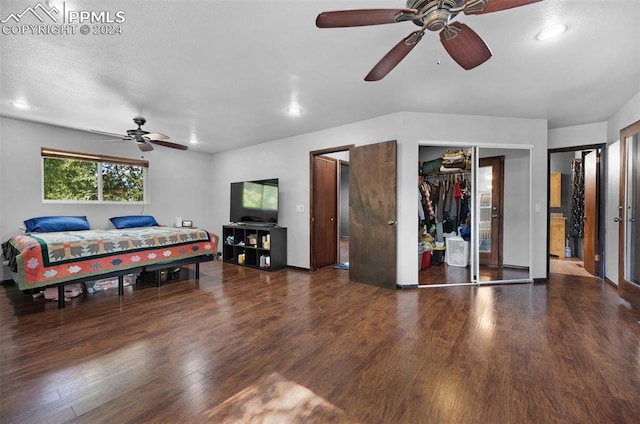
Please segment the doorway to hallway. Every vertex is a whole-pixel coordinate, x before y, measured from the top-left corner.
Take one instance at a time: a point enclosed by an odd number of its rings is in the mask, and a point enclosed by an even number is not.
[[[548,157],[549,182],[548,197],[548,273],[604,277],[604,228],[605,204],[603,192],[606,158],[606,145],[591,145],[549,150]]]

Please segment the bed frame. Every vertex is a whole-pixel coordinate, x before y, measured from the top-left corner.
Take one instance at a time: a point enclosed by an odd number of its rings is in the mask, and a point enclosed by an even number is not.
[[[3,256],[12,272],[19,272],[20,276],[12,275],[21,290],[45,289],[45,287],[58,288],[58,308],[65,308],[65,285],[118,277],[118,295],[124,295],[124,275],[146,272],[156,272],[156,281],[159,287],[161,283],[160,270],[195,264],[195,279],[199,280],[199,266],[201,262],[210,261],[217,257],[218,236],[203,229],[181,229],[170,227],[142,227],[120,230],[96,230],[61,232],[34,235],[28,234],[16,236],[2,245]],[[54,258],[51,263],[48,258]]]
[[[160,263],[134,268],[106,273],[98,276],[86,277],[49,286],[58,288],[58,309],[65,308],[65,285],[77,283],[82,283],[96,280],[96,278],[105,279],[114,277],[118,277],[118,296],[124,295],[124,275],[133,274],[138,274],[142,272],[156,272],[157,287],[161,286],[160,272],[164,269],[186,265],[195,264],[195,279],[199,280],[200,263],[211,261],[216,257],[212,254],[210,255],[205,255],[188,258],[166,263]]]

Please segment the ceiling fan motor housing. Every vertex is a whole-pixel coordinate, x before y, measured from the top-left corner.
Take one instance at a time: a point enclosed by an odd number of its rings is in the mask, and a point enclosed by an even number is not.
[[[462,6],[464,0],[407,0],[407,8],[418,10],[418,14],[422,16],[413,20],[415,24],[421,27],[425,27],[431,31],[439,31],[448,25],[450,21],[456,14],[451,13],[450,9]]]
[[[127,132],[128,136],[132,137],[139,141],[145,141],[141,138],[146,134],[149,134],[149,132],[142,129],[140,127],[146,123],[146,119],[143,117],[134,117],[133,121],[138,127],[137,129],[133,129],[127,130]]]

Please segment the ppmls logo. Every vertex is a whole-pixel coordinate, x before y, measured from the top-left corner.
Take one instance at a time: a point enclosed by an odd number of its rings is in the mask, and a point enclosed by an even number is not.
[[[16,23],[19,23],[22,18],[26,15],[32,15],[36,17],[41,23],[45,23],[45,19],[40,15],[45,15],[52,21],[55,23],[59,22],[53,14],[60,14],[60,12],[56,7],[52,7],[48,10],[39,2],[35,7],[28,6],[22,13],[14,14],[16,13],[10,13],[6,18],[1,20],[0,23],[4,24],[12,20]]]
[[[85,35],[122,35],[122,23],[126,22],[125,12],[121,10],[116,11],[100,10],[74,10],[68,9],[64,1],[61,6],[62,10],[54,6],[47,8],[40,1],[34,6],[29,6],[20,12],[12,12],[5,16],[0,16],[1,35],[72,35],[78,33]]]

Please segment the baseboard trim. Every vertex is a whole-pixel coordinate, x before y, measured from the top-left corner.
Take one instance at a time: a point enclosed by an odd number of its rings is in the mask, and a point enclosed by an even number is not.
[[[403,285],[397,284],[396,283],[396,288],[399,289],[416,289],[418,288],[418,284]]]
[[[613,287],[617,289],[618,287],[618,285],[608,278],[606,277],[605,276],[604,280]]]
[[[534,278],[533,281],[534,284],[540,284],[547,283],[548,279],[546,277],[544,278]]]
[[[527,270],[527,271],[531,268],[527,266],[513,265],[505,264],[501,266],[503,267],[502,268],[512,269],[519,270]]]

